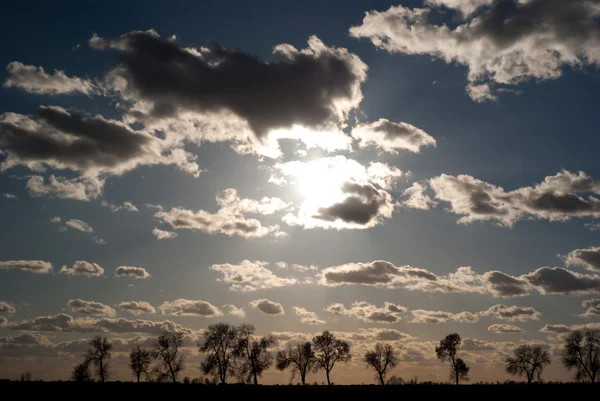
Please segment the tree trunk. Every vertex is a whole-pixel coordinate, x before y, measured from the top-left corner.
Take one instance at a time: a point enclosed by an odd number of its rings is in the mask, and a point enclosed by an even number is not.
[[[255,370],[253,373],[254,381],[254,385],[258,385],[257,376],[257,374]]]
[[[138,372],[136,373],[137,377],[137,383],[140,383],[140,378],[141,372]]]
[[[102,384],[103,382],[104,384],[105,380],[104,375],[103,362],[101,358],[99,361],[99,370]]]
[[[303,386],[305,386],[305,381],[306,371],[301,371],[301,381]]]
[[[528,373],[527,378],[527,384],[530,385],[532,381],[534,372],[533,371],[530,373]]]
[[[331,386],[330,378],[330,374],[329,370],[326,370],[326,374],[328,386]]]
[[[169,369],[173,383],[176,383],[176,379],[175,374],[170,364],[169,365]]]
[[[459,374],[458,367],[455,367],[455,373],[456,385],[459,385]]]
[[[382,386],[385,385],[384,378],[382,374],[380,372],[379,374],[380,382]]]

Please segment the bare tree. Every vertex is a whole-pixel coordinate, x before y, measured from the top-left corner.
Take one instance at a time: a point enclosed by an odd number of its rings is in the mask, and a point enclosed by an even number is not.
[[[97,336],[89,341],[87,351],[85,355],[85,360],[93,364],[96,368],[96,372],[100,378],[100,379],[103,384],[110,374],[109,369],[109,360],[111,357],[111,353],[113,346],[111,342],[105,337]]]
[[[457,357],[457,350],[461,343],[461,338],[459,334],[455,333],[448,335],[440,341],[440,345],[435,348],[437,358],[444,362],[449,361],[451,368],[451,379],[455,381],[457,386],[461,380],[469,380],[468,374],[470,369],[462,359]]]
[[[129,366],[135,375],[139,384],[140,380],[140,377],[142,373],[149,375],[149,368],[152,361],[154,359],[151,351],[144,349],[138,344],[130,353],[130,362]]]
[[[80,383],[84,382],[91,381],[92,377],[89,367],[89,361],[85,360],[77,365],[76,364],[72,371],[71,378],[72,380]]]
[[[540,346],[521,345],[514,350],[514,355],[506,358],[506,372],[513,375],[521,376],[525,375],[527,379],[527,384],[531,384],[532,380],[536,377],[540,381],[545,366],[551,364],[549,353]]]
[[[350,347],[348,342],[338,339],[328,331],[324,331],[321,335],[316,336],[312,339],[315,355],[315,360],[316,362],[313,368],[313,371],[325,370],[327,382],[330,387],[331,383],[330,378],[330,373],[337,362],[345,363],[351,360]]]
[[[388,344],[384,345],[377,343],[373,349],[365,353],[363,360],[367,365],[367,367],[372,367],[376,372],[381,385],[385,385],[385,379],[388,369],[392,369],[397,365],[398,359],[396,354],[392,346]]]
[[[574,368],[577,370],[576,379],[580,380],[586,377],[590,380],[592,384],[595,383],[597,377],[600,372],[600,331],[596,330],[589,330],[584,333],[580,331],[576,331],[572,333],[567,337],[562,359],[564,366],[569,370]]]
[[[219,379],[221,383],[226,383],[227,377],[235,374],[236,360],[240,353],[238,342],[237,329],[232,325],[224,323],[217,323],[208,327],[204,335],[204,339],[203,343],[199,344],[199,352],[207,354],[205,359],[201,364],[201,368],[204,374],[210,374]]]
[[[32,381],[32,373],[30,372],[23,372],[25,373],[21,373],[20,377],[20,381],[23,382],[28,382]]]
[[[258,384],[257,378],[262,375],[262,372],[268,369],[271,365],[274,357],[268,352],[268,348],[274,344],[274,338],[270,335],[264,336],[257,340],[254,338],[255,326],[247,324],[241,324],[238,329],[238,346],[240,357],[246,358],[240,369],[241,375],[247,375],[246,380],[248,383],[252,378],[254,385]]]
[[[166,331],[158,337],[154,347],[153,356],[160,361],[160,364],[157,371],[154,372],[158,378],[168,376],[173,383],[177,383],[178,374],[184,369],[184,356],[179,352],[183,344],[183,332],[174,332]]]
[[[293,380],[296,374],[300,375],[302,385],[306,385],[306,375],[308,370],[312,368],[315,362],[315,357],[310,341],[302,344],[293,347],[289,345],[287,350],[278,351],[276,358],[276,368],[283,371],[289,367],[292,368],[291,380]]]

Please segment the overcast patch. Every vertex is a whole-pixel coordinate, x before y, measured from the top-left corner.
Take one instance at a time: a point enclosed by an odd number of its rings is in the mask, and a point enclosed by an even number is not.
[[[468,81],[467,92],[477,102],[496,100],[496,86],[516,85],[530,80],[541,81],[559,78],[566,67],[600,66],[600,28],[597,23],[600,11],[595,0],[573,0],[566,2],[562,0],[499,1],[481,0],[428,0],[428,4],[458,9],[465,19],[454,26],[437,25],[429,19],[431,8],[410,8],[400,5],[391,7],[386,11],[369,11],[364,18],[361,25],[350,28],[351,37],[370,39],[374,46],[391,52],[412,55],[425,55],[440,59],[448,63],[458,63],[468,68]],[[480,8],[483,4],[490,7]]]
[[[253,308],[257,309],[264,314],[271,315],[284,315],[284,310],[281,304],[271,301],[267,299],[259,299],[250,302],[249,305]]]
[[[269,262],[244,260],[238,264],[217,264],[210,266],[210,270],[221,273],[222,277],[218,280],[230,285],[231,289],[236,291],[247,292],[255,291],[260,289],[264,289],[282,287],[293,285],[299,282],[294,278],[285,278],[276,275],[267,268]]]

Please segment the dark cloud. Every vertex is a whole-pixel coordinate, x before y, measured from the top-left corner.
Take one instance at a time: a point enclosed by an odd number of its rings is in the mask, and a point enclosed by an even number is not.
[[[15,313],[16,311],[16,310],[13,306],[8,303],[4,301],[0,301],[0,313]]]
[[[131,277],[135,279],[146,279],[152,276],[147,272],[145,268],[140,267],[128,266],[118,266],[114,274],[118,277]]]
[[[250,302],[249,305],[254,308],[257,309],[263,313],[269,315],[282,315],[285,313],[283,308],[281,304],[276,302],[271,301],[267,299],[259,299]]]
[[[490,291],[497,296],[506,297],[528,295],[529,290],[527,282],[519,278],[514,277],[498,271],[491,271],[484,275],[489,283]]]
[[[582,266],[586,268],[591,271],[600,271],[600,247],[592,247],[585,249],[577,249],[569,253],[565,259],[565,264],[568,266]]]
[[[501,304],[497,304],[487,309],[489,310],[479,313],[484,316],[490,316],[502,320],[515,321],[524,322],[530,320],[539,320],[542,314],[531,307],[509,306]]]
[[[79,299],[73,299],[75,300],[70,300],[66,303],[71,309],[74,312],[90,315],[98,315],[111,317],[115,317],[116,313],[115,309],[107,305],[103,304],[99,302],[91,301],[87,301]]]
[[[118,304],[120,309],[131,313],[135,315],[146,313],[155,313],[156,311],[154,307],[149,303],[145,301],[125,301]]]
[[[172,117],[183,111],[203,113],[229,111],[246,120],[257,137],[264,137],[271,130],[299,125],[307,127],[319,127],[340,117],[342,113],[358,105],[361,99],[360,84],[366,79],[366,67],[359,58],[343,49],[327,48],[315,35],[309,39],[307,49],[299,51],[289,45],[279,45],[274,48],[274,52],[282,56],[282,60],[268,63],[240,50],[218,47],[213,51],[184,48],[173,39],[162,38],[154,31],[126,33],[117,39],[105,39],[94,35],[89,44],[95,49],[112,49],[119,53],[120,65],[111,72],[108,78],[126,99],[145,101],[151,104],[147,117],[157,119]]]
[[[370,184],[360,184],[347,182],[342,187],[342,191],[346,194],[352,194],[341,202],[325,208],[320,208],[318,215],[312,216],[315,218],[331,221],[341,220],[346,223],[352,223],[362,225],[367,225],[380,214],[381,207],[389,206],[391,202],[391,196],[386,191],[380,190]]]
[[[559,267],[542,267],[532,272],[522,276],[538,289],[541,293],[558,294],[573,294],[600,293],[600,275],[593,274],[582,274]]]
[[[467,351],[494,351],[498,348],[495,343],[474,339],[466,338],[462,340],[461,349]]]
[[[401,5],[393,6],[386,11],[371,11],[367,13],[360,26],[351,27],[350,32],[353,37],[370,39],[375,46],[388,51],[412,55],[428,55],[450,63],[457,63],[468,67],[468,82],[467,91],[474,100],[480,102],[496,99],[496,87],[516,84],[531,80],[544,80],[555,79],[561,76],[565,67],[600,66],[600,27],[597,22],[600,12],[596,0],[501,0],[495,1],[483,0],[456,1],[452,0],[428,0],[428,4],[436,6],[442,5],[459,10],[465,19],[454,26],[444,24],[438,25],[429,20],[430,8],[409,8]]]
[[[412,323],[425,323],[430,324],[445,323],[450,320],[462,323],[475,323],[479,321],[479,314],[465,311],[457,313],[454,313],[442,311],[416,309],[411,311],[412,317],[410,321]]]

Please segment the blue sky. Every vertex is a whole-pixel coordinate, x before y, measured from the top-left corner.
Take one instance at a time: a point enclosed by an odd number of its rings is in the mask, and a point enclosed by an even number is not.
[[[368,329],[371,337],[355,342],[355,362],[340,368],[338,382],[370,382],[371,376],[360,364],[360,354],[384,329],[394,333],[392,342],[402,349],[398,375],[445,380],[447,372],[431,352],[433,343],[454,330],[469,340],[464,347],[474,380],[503,379],[502,357],[520,342],[541,342],[559,356],[563,332],[580,327],[597,328],[600,259],[595,218],[600,217],[595,98],[599,88],[600,13],[592,0],[573,1],[570,18],[558,19],[556,1],[418,1],[320,2],[178,2],[28,3],[8,6],[0,64],[5,67],[0,94],[1,205],[0,300],[6,303],[0,332],[17,350],[0,348],[0,376],[15,377],[26,368],[42,379],[65,379],[84,341],[96,332],[124,341],[158,334],[159,330],[109,329],[97,323],[103,319],[170,321],[188,330],[190,361],[201,359],[192,343],[209,323],[252,321],[260,332],[280,335],[279,347],[327,328],[349,338]],[[65,326],[41,327],[34,319],[62,313],[87,326],[86,330]],[[118,305],[130,301],[147,301],[157,312],[132,314]],[[161,64],[160,45],[176,48],[182,64]],[[283,314],[265,313],[254,300],[280,304]],[[74,308],[71,299],[98,302],[109,309]],[[274,46],[286,43],[305,53],[273,54]],[[572,377],[561,366],[553,366],[547,375],[558,380]],[[144,268],[137,277],[115,274],[120,266]],[[294,307],[314,313],[323,324],[308,324]],[[504,8],[505,27],[498,31],[490,16]],[[130,379],[124,361],[117,358],[115,378]],[[287,373],[269,372],[266,382],[288,382]],[[204,78],[202,71],[221,70],[224,59],[232,69]],[[86,120],[71,131],[55,122]],[[34,336],[35,347],[18,347],[25,335]],[[435,278],[416,280],[415,268],[424,269]],[[491,272],[501,272],[508,286],[500,288]],[[244,309],[245,318],[230,314],[227,304]],[[279,62],[291,66],[288,74],[269,67]],[[520,329],[503,327],[501,335],[492,331],[491,325],[514,325]],[[194,361],[185,372],[191,377],[200,375]],[[36,260],[53,266],[32,273]],[[167,116],[152,112],[156,105],[172,110]],[[103,134],[109,126],[117,132],[114,140]],[[244,64],[232,55],[255,56]],[[404,307],[392,314],[385,302]],[[525,29],[513,29],[509,21],[520,21]],[[70,273],[59,271],[85,261]],[[91,121],[105,127],[95,134]],[[87,184],[85,193],[73,190]]]

